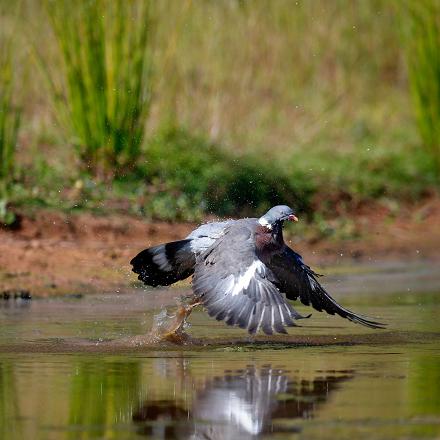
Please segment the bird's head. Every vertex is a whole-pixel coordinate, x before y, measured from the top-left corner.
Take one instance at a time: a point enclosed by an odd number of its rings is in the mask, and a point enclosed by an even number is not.
[[[298,221],[298,220],[293,209],[288,206],[284,205],[279,205],[272,208],[264,215],[260,217],[258,221],[260,225],[264,226],[270,229],[273,229],[275,225],[281,225],[285,220],[292,221]]]

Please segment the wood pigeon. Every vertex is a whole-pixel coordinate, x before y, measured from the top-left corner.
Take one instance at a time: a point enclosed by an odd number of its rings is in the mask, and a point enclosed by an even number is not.
[[[283,225],[285,221],[297,221],[294,211],[288,206],[280,205],[272,208],[260,218],[248,218],[203,224],[182,240],[159,245],[144,250],[131,260],[132,269],[145,284],[151,286],[167,286],[192,275],[193,305],[202,304],[210,316],[225,321],[227,325],[243,328],[253,335],[260,330],[267,334],[287,333],[285,327],[296,326],[296,320],[310,317],[300,315],[287,300],[299,300],[304,304],[332,315],[336,314],[353,322],[372,328],[383,328],[385,325],[354,313],[338,304],[317,281],[319,275],[303,262],[302,257],[285,244],[283,237]]]

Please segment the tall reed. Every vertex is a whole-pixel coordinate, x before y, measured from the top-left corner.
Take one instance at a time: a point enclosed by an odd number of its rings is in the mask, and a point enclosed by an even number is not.
[[[0,35],[0,220],[4,221],[7,199],[15,165],[15,154],[21,117],[21,109],[16,106],[15,99],[14,75],[13,66],[13,33],[6,35],[3,31]]]
[[[402,22],[405,42],[405,51],[408,68],[410,86],[414,105],[414,111],[418,129],[424,145],[431,158],[436,170],[440,173],[440,3],[435,0],[404,1],[405,16]]]
[[[86,0],[73,3],[69,0],[46,0],[46,8],[63,63],[63,77],[62,84],[57,83],[57,74],[43,64],[60,118],[68,127],[83,164],[96,174],[123,173],[135,163],[139,155],[144,132],[144,127],[150,104],[150,57],[148,47],[150,33],[149,2],[141,0],[126,1],[122,0]]]

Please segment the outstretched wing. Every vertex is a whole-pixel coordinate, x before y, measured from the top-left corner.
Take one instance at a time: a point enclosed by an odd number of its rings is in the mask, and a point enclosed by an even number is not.
[[[283,252],[271,257],[270,262],[266,262],[267,266],[272,270],[276,277],[279,289],[286,294],[287,298],[294,300],[299,298],[304,305],[310,305],[318,311],[324,311],[332,315],[336,314],[353,322],[372,328],[384,328],[385,324],[373,321],[367,318],[354,313],[338,304],[326,291],[317,280],[318,275],[314,272],[303,262],[302,257],[287,246],[285,246]]]
[[[178,241],[166,243],[143,250],[133,258],[130,262],[133,272],[138,273],[138,279],[150,286],[167,286],[190,276],[193,272],[195,261],[195,256],[191,245],[192,239],[187,239]]]
[[[304,318],[292,308],[283,295],[274,283],[274,277],[271,271],[256,255],[251,230],[244,221],[229,228],[222,237],[201,256],[196,265],[193,280],[193,290],[206,308],[210,316],[214,317],[218,320],[223,320],[229,325],[237,325],[248,330],[252,335],[260,329],[267,334],[275,332],[286,333],[285,326],[295,326],[294,320]]]

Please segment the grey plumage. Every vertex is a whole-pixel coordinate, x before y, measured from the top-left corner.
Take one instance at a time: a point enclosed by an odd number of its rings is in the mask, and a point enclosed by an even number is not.
[[[192,275],[197,257],[212,245],[222,234],[227,225],[233,221],[223,221],[204,224],[189,234],[185,239],[160,245],[150,248],[144,250],[134,257],[129,263],[133,266],[132,270],[139,275],[138,279],[151,286],[167,286]]]
[[[285,333],[284,326],[295,326],[295,320],[304,318],[295,312],[274,283],[274,276],[270,269],[257,257],[256,252],[254,228],[256,223],[256,219],[248,219],[235,222],[227,227],[222,236],[198,258],[193,279],[193,289],[196,296],[201,299],[209,314],[219,320],[224,320],[232,325],[238,324],[241,328],[247,328],[250,333],[255,333],[261,328],[267,335],[277,331]]]
[[[293,309],[287,299],[295,300],[299,298],[303,304],[310,305],[319,311],[325,311],[330,314],[336,314],[353,322],[373,328],[381,328],[383,324],[367,319],[340,306],[325,290],[317,280],[318,275],[303,262],[302,258],[283,242],[282,227],[285,220],[297,220],[292,209],[286,206],[276,206],[259,219],[254,218],[210,223],[200,226],[183,240],[158,246],[144,250],[131,261],[133,269],[146,284],[154,286],[170,284],[193,275],[193,289],[196,299],[203,304],[209,315],[230,325],[246,329],[252,334],[262,330],[265,334],[286,333],[285,327],[295,326],[297,320],[305,318]]]

